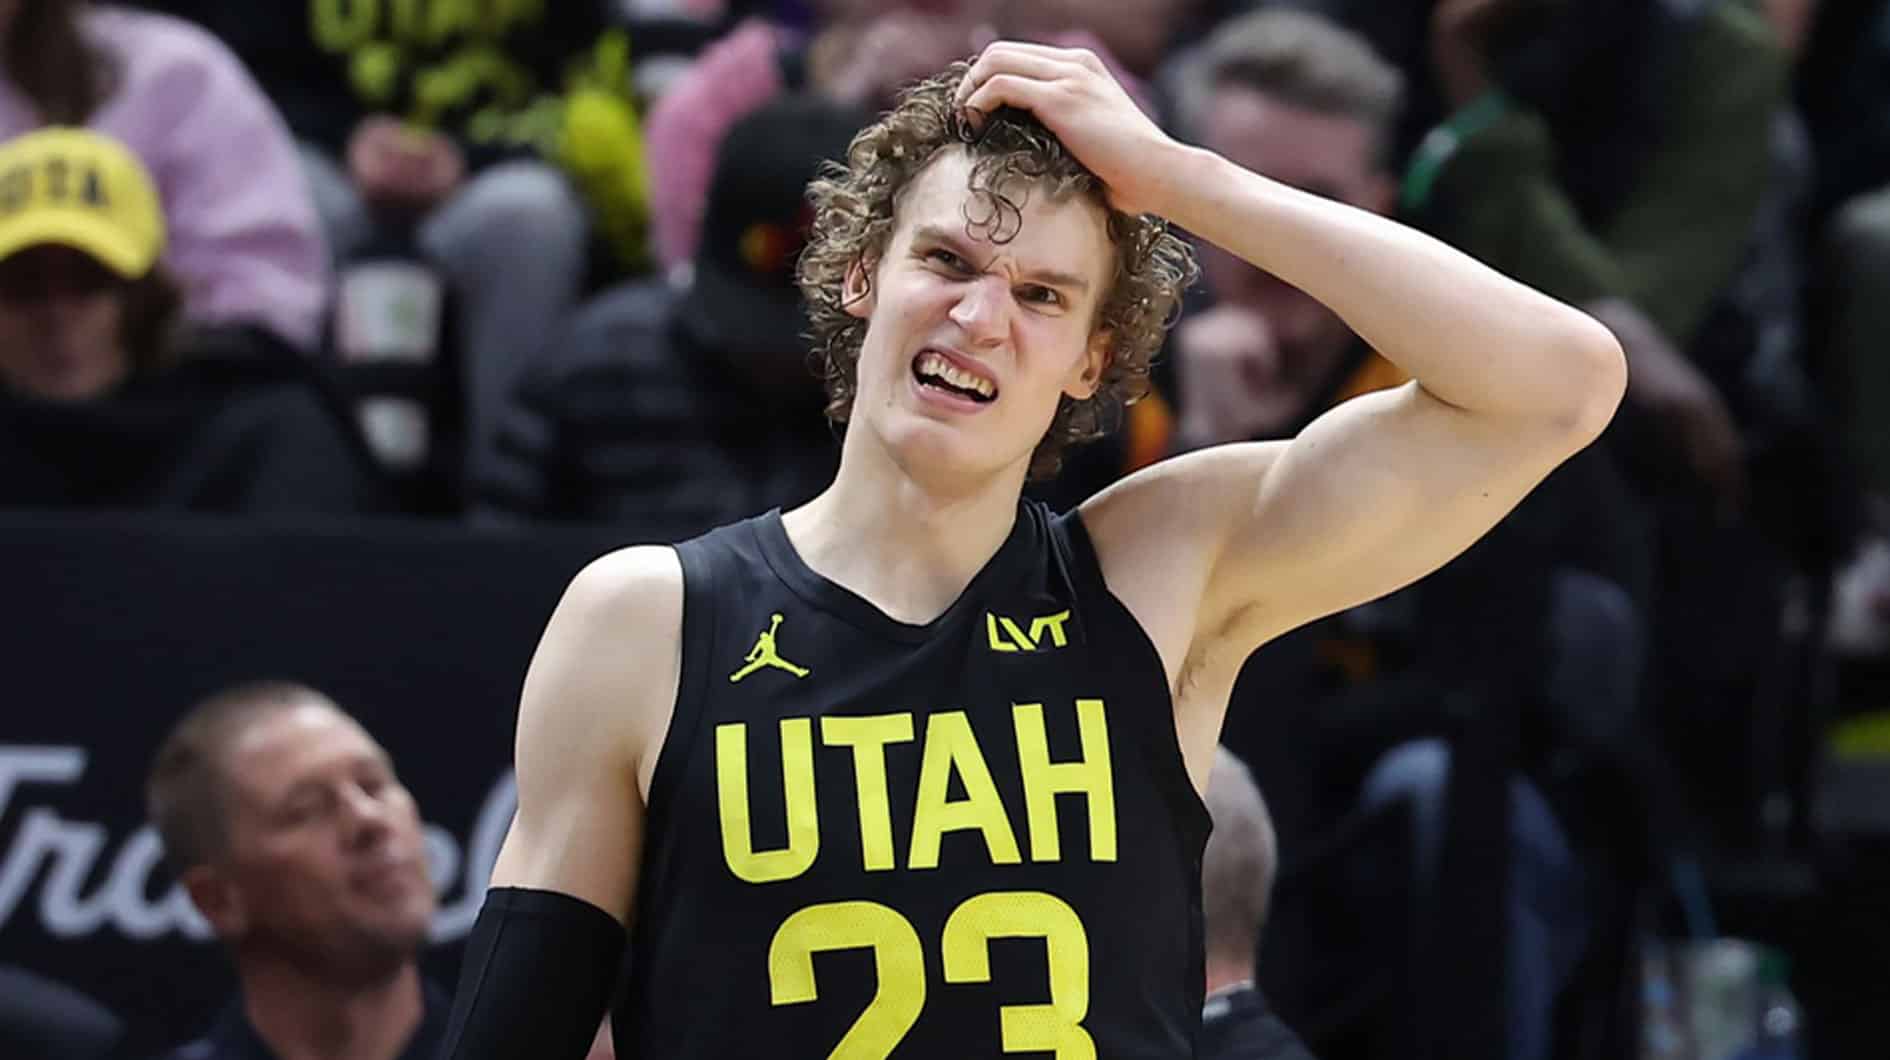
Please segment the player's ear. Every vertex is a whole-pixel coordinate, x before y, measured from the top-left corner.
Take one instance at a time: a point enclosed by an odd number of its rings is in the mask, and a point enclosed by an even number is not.
[[[855,260],[848,268],[843,283],[843,307],[848,314],[863,320],[869,317],[874,307],[875,293],[872,274],[877,265],[877,261],[863,255]]]
[[[1081,359],[1073,369],[1071,378],[1064,388],[1065,394],[1075,400],[1086,400],[1094,396],[1101,384],[1102,379],[1113,356],[1114,334],[1109,331],[1098,331],[1092,335]]]

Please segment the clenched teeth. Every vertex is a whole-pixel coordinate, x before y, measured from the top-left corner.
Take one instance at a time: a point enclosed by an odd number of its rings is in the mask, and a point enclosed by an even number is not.
[[[987,400],[995,397],[995,387],[990,381],[959,368],[946,358],[936,353],[926,352],[919,357],[916,367],[920,375],[934,377],[961,389],[974,392]]]

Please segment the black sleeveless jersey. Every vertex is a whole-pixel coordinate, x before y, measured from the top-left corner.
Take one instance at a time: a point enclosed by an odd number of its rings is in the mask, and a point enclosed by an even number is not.
[[[775,512],[679,545],[685,588],[681,682],[673,720],[653,775],[627,982],[616,1015],[620,1049],[636,1060],[719,1058],[1170,1058],[1193,1057],[1204,991],[1198,875],[1209,819],[1183,768],[1164,671],[1153,644],[1108,590],[1081,520],[1026,501],[1006,542],[948,611],[925,626],[900,623],[803,564]]]

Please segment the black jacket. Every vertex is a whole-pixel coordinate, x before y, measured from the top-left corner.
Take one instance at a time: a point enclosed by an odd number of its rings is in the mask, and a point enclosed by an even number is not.
[[[275,1055],[250,1023],[239,999],[232,999],[224,1008],[210,1032],[204,1037],[168,1052],[154,1060],[277,1060]],[[451,999],[431,982],[423,983],[425,1006],[423,1019],[396,1060],[436,1060],[443,1042]]]
[[[325,389],[305,359],[273,345],[259,347],[239,337],[199,342],[177,366],[133,380],[106,397],[80,403],[51,403],[0,390],[0,508],[143,510],[253,515],[344,515],[391,510],[393,496],[338,401]]]
[[[769,386],[762,371],[693,343],[677,321],[675,296],[658,284],[623,285],[579,313],[566,338],[536,362],[500,423],[494,459],[473,472],[476,508],[485,518],[619,524],[674,541],[778,507],[796,506],[824,488],[837,468],[839,437],[823,416],[821,388],[801,364],[781,361]]]

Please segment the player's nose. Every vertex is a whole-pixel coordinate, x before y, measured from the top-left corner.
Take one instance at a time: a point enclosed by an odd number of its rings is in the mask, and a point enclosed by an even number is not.
[[[1003,277],[985,276],[966,284],[961,295],[951,309],[950,316],[974,346],[989,346],[1001,343],[1008,331],[1010,293]]]

